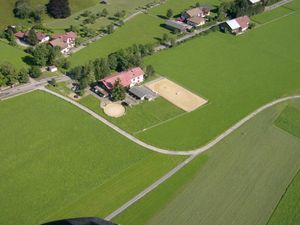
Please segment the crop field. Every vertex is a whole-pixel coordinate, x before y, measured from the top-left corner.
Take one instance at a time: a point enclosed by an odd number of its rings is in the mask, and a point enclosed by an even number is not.
[[[146,64],[152,64],[158,73],[189,89],[194,93],[209,99],[209,104],[185,116],[138,134],[137,136],[147,142],[164,148],[179,149],[192,149],[204,144],[227,129],[242,118],[262,105],[279,97],[300,92],[299,83],[300,60],[298,56],[300,52],[300,39],[295,37],[300,36],[300,28],[298,24],[300,13],[295,5],[296,12],[277,21],[257,28],[237,37],[217,32],[191,40],[181,45],[146,58]],[[172,133],[167,132],[172,129]]]
[[[184,115],[184,111],[174,106],[162,98],[158,98],[153,101],[149,102],[145,102],[131,108],[126,106],[126,113],[123,117],[119,118],[111,118],[105,115],[103,111],[100,107],[100,101],[92,95],[90,95],[80,100],[81,104],[91,109],[115,124],[121,128],[129,132],[134,134],[142,131],[150,127],[158,125],[161,123],[174,119],[180,116]]]
[[[1,149],[0,180],[1,200],[0,205],[1,211],[0,224],[11,225],[19,224],[34,225],[51,220],[68,217],[95,216],[104,217],[123,204],[180,162],[184,158],[156,154],[142,148],[124,138],[77,108],[57,98],[42,92],[34,92],[8,100],[0,102],[0,124]]]
[[[288,8],[283,6],[284,7],[280,7],[271,11],[256,15],[252,17],[251,16],[251,20],[260,24],[262,24],[270,22],[274,20],[276,20],[281,17],[288,15],[294,12],[295,11]]]
[[[23,58],[27,56],[27,54],[21,50],[11,46],[6,43],[5,43],[0,40],[0,64],[6,62],[8,62],[12,64],[16,67],[20,69],[20,68],[27,67],[27,65],[23,62]]]
[[[300,102],[300,100],[283,103],[265,111],[255,117],[206,153],[202,155],[176,175],[153,192],[113,220],[122,225],[155,225],[160,224],[169,225],[222,225],[226,224],[237,225],[266,225],[274,209],[299,169],[300,165],[300,139],[274,126],[274,122],[288,104],[292,107]],[[289,209],[291,218],[287,221],[295,221],[300,218],[296,214],[299,209],[299,189],[298,178],[296,178],[291,186],[290,206],[296,206]],[[288,208],[286,204],[278,216],[282,216]],[[182,180],[185,173],[189,178]],[[196,160],[204,160],[204,164]],[[177,195],[172,195],[173,190]],[[274,224],[279,225],[275,220]]]
[[[292,107],[288,107],[280,116],[275,122],[276,126],[295,136],[300,138],[300,110],[299,110],[296,108]]]

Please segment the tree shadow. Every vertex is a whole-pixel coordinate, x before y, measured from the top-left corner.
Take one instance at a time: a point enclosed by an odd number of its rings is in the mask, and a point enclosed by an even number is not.
[[[31,56],[27,55],[27,56],[22,57],[23,62],[27,64],[28,65],[32,66],[35,65],[34,60],[35,59]]]

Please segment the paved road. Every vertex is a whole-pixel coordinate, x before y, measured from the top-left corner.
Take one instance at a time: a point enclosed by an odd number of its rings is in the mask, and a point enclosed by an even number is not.
[[[216,138],[204,146],[193,150],[187,151],[179,151],[167,149],[163,149],[158,147],[153,146],[142,141],[133,136],[115,125],[93,111],[77,102],[64,96],[43,87],[40,87],[39,89],[49,93],[66,101],[74,105],[83,110],[95,118],[111,128],[128,139],[145,148],[158,153],[170,155],[180,155],[184,156],[193,155],[198,155],[208,150],[217,144],[248,121],[254,117],[261,112],[273,106],[282,102],[294,99],[300,98],[300,95],[291,96],[278,99],[261,107],[252,113],[247,116]]]
[[[48,81],[53,78],[55,78],[57,82],[61,82],[70,80],[70,78],[64,75],[65,76],[54,77],[50,78],[46,78],[39,81],[31,80],[31,82],[26,84],[7,89],[0,91],[0,100],[8,98],[22,94],[33,91],[48,84]]]
[[[283,0],[281,1],[276,3],[272,5],[268,6],[265,7],[265,11],[270,11],[277,8],[282,6],[288,3],[294,1],[292,0]]]

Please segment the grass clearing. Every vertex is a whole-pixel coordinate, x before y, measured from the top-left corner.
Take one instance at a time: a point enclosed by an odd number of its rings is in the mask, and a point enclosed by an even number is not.
[[[131,107],[126,107],[126,113],[124,117],[118,118],[111,118],[105,115],[103,111],[100,107],[100,102],[97,98],[92,95],[90,95],[83,98],[79,101],[82,105],[86,106],[107,119],[117,125],[121,128],[131,133],[140,132],[147,128],[151,127],[169,120],[181,115],[184,114],[184,111],[174,106],[162,98],[158,98],[153,101],[149,102],[144,102],[136,106]]]
[[[185,158],[155,154],[140,147],[129,141],[77,108],[53,96],[38,91],[0,102],[0,124],[1,149],[0,154],[1,160],[0,169],[1,211],[0,224],[10,225],[19,224],[34,225],[51,220],[69,217],[88,216],[96,216],[103,217],[113,211],[160,177]]]
[[[298,12],[275,22],[250,31],[238,37],[217,32],[187,42],[181,45],[146,58],[146,64],[152,64],[157,72],[199,95],[209,99],[209,104],[185,116],[159,126],[138,135],[144,141],[163,148],[180,149],[192,149],[203,145],[227,129],[241,119],[261,106],[281,96],[292,95],[300,92],[299,83],[300,60],[298,56],[300,52],[300,41],[298,37],[300,33],[300,28],[297,24],[300,19],[300,13]],[[167,132],[172,129],[172,133]]]
[[[297,137],[300,138],[300,110],[297,109],[293,107],[287,107],[277,119],[275,122],[275,124],[276,126]]]
[[[21,50],[15,47],[11,46],[6,43],[5,43],[0,40],[0,63],[3,63],[8,62],[14,65],[17,69],[28,67],[23,61],[23,58],[27,56],[27,54]]]
[[[159,224],[170,225],[222,225],[226,224],[237,225],[265,225],[284,192],[299,170],[300,164],[300,153],[299,148],[300,140],[273,126],[273,122],[288,104],[294,105],[295,100],[288,103],[283,103],[265,111],[254,118],[206,153],[208,159],[201,169],[196,170],[195,175],[184,181],[181,187],[171,199],[164,198],[173,183],[181,183],[183,174],[176,175],[148,196],[116,218],[115,222],[125,225],[155,225]],[[161,203],[157,203],[159,196],[163,199]],[[194,162],[185,168],[193,167]],[[152,208],[159,208],[156,210],[148,210]]]

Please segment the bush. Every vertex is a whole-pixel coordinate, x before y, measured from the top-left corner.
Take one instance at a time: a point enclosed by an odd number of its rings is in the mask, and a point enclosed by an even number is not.
[[[35,78],[36,78],[40,77],[42,73],[41,72],[40,67],[36,66],[32,66],[29,71],[29,73],[30,77]]]

